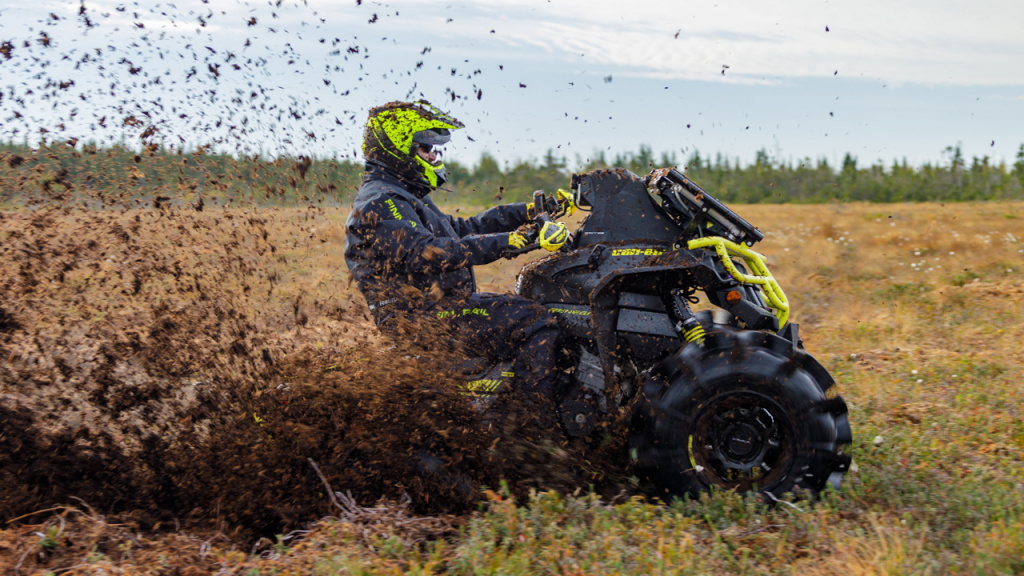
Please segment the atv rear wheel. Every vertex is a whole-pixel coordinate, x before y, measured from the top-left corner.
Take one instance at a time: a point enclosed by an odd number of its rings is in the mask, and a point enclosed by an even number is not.
[[[826,370],[797,344],[773,334],[711,323],[706,313],[701,319],[708,332],[703,347],[689,343],[660,364],[649,376],[634,413],[631,449],[639,475],[652,483],[661,496],[694,496],[713,487],[744,492],[761,491],[776,499],[788,492],[821,492],[830,482],[837,490],[851,459],[841,451],[852,439],[845,401],[834,392],[834,381]]]

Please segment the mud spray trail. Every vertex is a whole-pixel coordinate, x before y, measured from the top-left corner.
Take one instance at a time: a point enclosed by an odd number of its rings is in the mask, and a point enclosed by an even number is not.
[[[63,504],[86,503],[99,512],[147,526],[171,523],[212,528],[245,539],[282,532],[332,512],[326,489],[309,460],[315,461],[332,487],[364,503],[410,496],[415,513],[461,514],[478,506],[481,486],[497,487],[503,479],[519,494],[533,487],[572,489],[594,485],[600,492],[617,493],[625,470],[624,451],[615,431],[593,441],[567,444],[536,407],[512,395],[503,399],[501,422],[482,422],[447,374],[453,355],[450,343],[432,338],[439,350],[398,348],[375,333],[357,290],[345,281],[319,281],[315,291],[307,279],[323,269],[342,279],[336,219],[318,208],[265,210],[167,208],[152,210],[95,211],[43,209],[2,215],[0,229],[0,437],[0,518],[10,519]]]

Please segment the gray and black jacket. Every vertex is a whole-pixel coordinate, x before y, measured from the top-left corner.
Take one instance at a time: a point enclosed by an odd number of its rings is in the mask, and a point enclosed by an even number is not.
[[[369,162],[346,225],[347,239],[344,259],[368,303],[378,325],[387,320],[395,310],[427,310],[440,301],[456,301],[477,291],[472,267],[495,261],[509,251],[509,233],[528,221],[526,203],[517,203],[494,207],[470,218],[454,218],[441,212],[428,195],[431,190],[408,182],[389,170]]]

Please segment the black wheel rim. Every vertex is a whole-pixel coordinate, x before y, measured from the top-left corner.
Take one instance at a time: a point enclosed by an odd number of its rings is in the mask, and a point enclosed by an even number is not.
[[[694,434],[689,439],[689,452],[691,464],[712,485],[740,491],[768,490],[786,476],[792,461],[793,426],[785,410],[774,399],[756,392],[744,391],[719,396],[706,403],[697,418]]]

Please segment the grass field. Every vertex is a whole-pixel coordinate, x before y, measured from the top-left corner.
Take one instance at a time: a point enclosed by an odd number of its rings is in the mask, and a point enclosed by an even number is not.
[[[574,488],[560,475],[553,490],[490,476],[478,502],[450,509],[426,501],[432,492],[411,480],[387,486],[350,454],[334,469],[320,435],[334,434],[338,416],[320,414],[356,402],[364,412],[405,411],[374,388],[422,385],[414,366],[395,367],[371,354],[381,345],[341,258],[345,210],[310,209],[92,212],[65,210],[3,213],[0,219],[0,351],[6,359],[0,375],[0,483],[9,487],[0,498],[0,573],[207,574],[1024,574],[1024,203],[733,206],[767,234],[759,246],[787,294],[807,348],[831,371],[850,406],[854,465],[839,492],[767,508],[756,499],[724,494],[666,505],[644,501],[627,481],[618,496],[593,493],[584,473]],[[477,269],[481,290],[508,292],[525,257]],[[358,500],[331,504],[304,458],[315,458],[336,491],[352,489]],[[245,526],[270,510],[280,519],[259,539]],[[386,419],[346,429],[351,438],[388,423]],[[292,385],[287,408],[263,402]],[[587,468],[586,451],[578,451],[564,466]],[[175,502],[148,505],[172,490]],[[235,454],[264,454],[256,462]],[[381,502],[358,499],[379,492]],[[140,485],[117,489],[126,478]],[[336,391],[346,402],[330,404]],[[282,436],[303,438],[285,445]]]

